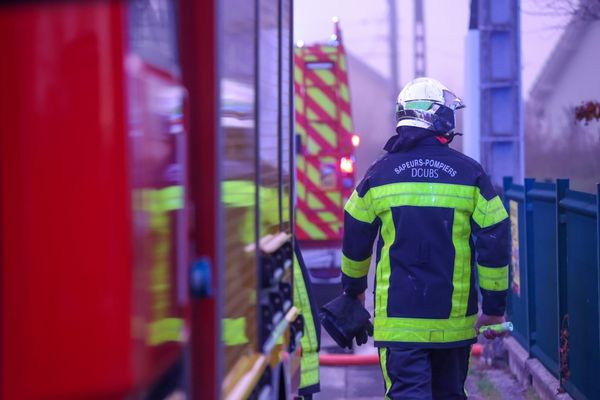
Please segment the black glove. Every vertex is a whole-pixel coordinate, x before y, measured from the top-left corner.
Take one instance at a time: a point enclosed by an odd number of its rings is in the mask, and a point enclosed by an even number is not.
[[[367,320],[367,324],[362,328],[364,329],[359,330],[355,336],[356,343],[360,346],[368,342],[368,337],[372,337],[373,335],[373,326],[371,322]]]
[[[373,327],[370,321],[370,314],[358,299],[345,294],[342,294],[322,307],[320,313],[320,319],[323,326],[340,347],[351,349],[353,340],[356,339],[357,344],[361,345],[367,342],[367,338],[373,334]]]

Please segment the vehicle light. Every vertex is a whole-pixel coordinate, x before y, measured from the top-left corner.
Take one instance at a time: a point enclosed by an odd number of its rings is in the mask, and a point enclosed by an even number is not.
[[[354,147],[358,147],[360,143],[360,136],[353,134],[351,140],[352,144]]]
[[[303,40],[299,40],[296,42],[296,46],[299,48],[300,48],[304,47],[305,43]]]
[[[349,157],[342,157],[340,160],[340,170],[345,173],[350,174],[354,172],[354,161]]]

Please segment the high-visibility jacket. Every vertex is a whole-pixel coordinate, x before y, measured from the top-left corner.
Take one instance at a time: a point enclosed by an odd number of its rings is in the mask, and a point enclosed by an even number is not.
[[[378,234],[375,288],[374,339],[377,346],[449,347],[472,343],[476,335],[474,328],[478,310],[476,286],[477,274],[482,298],[483,312],[490,315],[504,315],[508,283],[508,215],[489,178],[477,162],[443,144],[432,136],[427,135],[408,150],[395,147],[392,138],[386,147],[388,152],[372,165],[346,204],[345,213],[342,265],[344,291],[353,294],[365,292],[373,244]]]

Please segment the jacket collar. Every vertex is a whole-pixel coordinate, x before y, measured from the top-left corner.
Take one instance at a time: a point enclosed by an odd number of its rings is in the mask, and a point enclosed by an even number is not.
[[[399,133],[390,138],[383,148],[388,152],[392,153],[409,150],[415,147],[428,146],[445,146],[436,137],[434,132],[426,129],[414,127],[401,127]]]

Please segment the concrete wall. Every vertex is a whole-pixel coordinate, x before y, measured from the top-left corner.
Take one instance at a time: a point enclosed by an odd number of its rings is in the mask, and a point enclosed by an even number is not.
[[[348,54],[348,69],[352,111],[355,133],[361,136],[361,143],[356,153],[357,163],[357,177],[361,180],[368,168],[376,159],[381,152],[386,142],[394,133],[394,104],[389,104],[390,95],[388,80],[378,73],[352,54]]]
[[[591,24],[574,40],[570,40],[567,45],[571,54],[564,56],[565,52],[555,52],[547,63],[553,63],[552,68],[559,67],[557,76],[550,82],[540,82],[536,84],[549,88],[548,94],[541,98],[532,98],[527,102],[525,112],[526,166],[526,175],[540,179],[553,179],[559,177],[571,178],[571,186],[578,190],[595,191],[595,184],[600,181],[600,123],[594,122],[587,125],[581,122],[575,122],[574,108],[584,101],[600,101],[600,58],[597,51],[600,38],[600,21]]]

